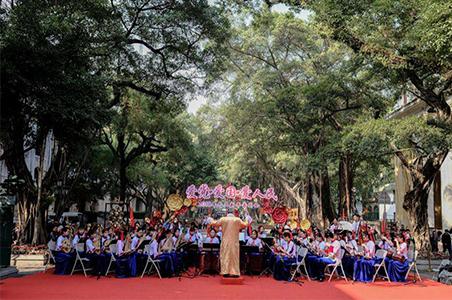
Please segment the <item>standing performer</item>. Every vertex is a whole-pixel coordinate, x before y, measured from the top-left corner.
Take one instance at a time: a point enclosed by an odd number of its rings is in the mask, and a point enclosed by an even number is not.
[[[225,277],[240,277],[240,266],[239,243],[239,234],[240,230],[247,227],[248,223],[243,221],[239,218],[235,217],[232,210],[230,210],[225,218],[223,217],[216,221],[213,221],[212,225],[222,227],[222,240],[220,248],[220,252],[221,274]]]

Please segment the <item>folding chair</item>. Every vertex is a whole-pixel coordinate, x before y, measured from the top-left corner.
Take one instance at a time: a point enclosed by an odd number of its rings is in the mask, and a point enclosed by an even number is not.
[[[147,259],[146,264],[143,270],[143,272],[141,276],[142,279],[144,275],[149,264],[151,264],[151,265],[148,271],[148,273],[149,275],[151,271],[154,267],[160,279],[162,278],[160,272],[158,265],[158,264],[162,261],[157,259],[155,260],[153,259],[150,252],[150,246],[148,243],[144,248],[144,253],[147,254]]]
[[[47,245],[48,247],[48,254],[49,254],[45,265],[45,269],[43,270],[44,274],[50,266],[52,260],[55,265],[55,258],[53,254],[53,252],[56,248],[56,242],[52,240],[50,240]]]
[[[78,271],[82,270],[86,278],[87,276],[86,271],[89,271],[93,269],[85,267],[85,263],[89,263],[90,261],[89,259],[85,257],[81,257],[80,253],[84,253],[84,247],[85,247],[84,243],[77,243],[75,249],[76,255],[76,259],[72,270],[71,275],[73,275],[74,271]],[[81,267],[81,269],[79,269],[75,270],[77,263],[80,263]]]
[[[416,274],[418,277],[419,281],[422,281],[417,268],[416,262],[418,254],[418,250],[414,251],[414,256],[412,252],[408,252],[408,257],[409,267],[405,277],[405,279],[406,281],[408,277],[411,270],[413,270],[415,274],[414,275],[414,280],[416,280]]]
[[[113,272],[115,271],[110,271],[110,268],[113,262],[116,262],[115,254],[117,253],[117,245],[115,244],[110,244],[109,246],[111,257],[106,271],[105,276],[107,276],[109,272]]]
[[[335,260],[335,263],[332,264],[328,264],[325,268],[325,275],[330,275],[328,282],[330,282],[332,277],[335,272],[337,276],[341,278],[344,278],[347,283],[348,281],[348,280],[345,274],[342,263],[342,259],[344,255],[345,251],[343,249],[339,249],[339,251],[338,255]],[[342,275],[339,275],[339,274],[337,270],[340,266],[341,272],[342,270]],[[326,272],[332,267],[333,269],[331,273]]]
[[[381,259],[381,263],[373,265],[376,269],[373,278],[372,282],[375,282],[376,276],[377,276],[380,269],[381,268],[383,268],[384,272],[385,272],[386,276],[380,276],[384,279],[386,279],[390,282],[391,282],[385,265],[385,259],[387,255],[387,251],[382,249],[378,249],[380,250],[377,250],[375,256],[380,259]]]
[[[303,266],[307,277],[310,282],[311,280],[309,274],[307,270],[306,263],[305,259],[308,252],[308,249],[304,247],[298,247],[297,255],[296,259],[296,263],[292,265],[296,265],[296,268],[292,275],[290,280],[292,281],[297,273],[298,272],[302,273],[300,267]],[[302,257],[301,261],[298,261],[300,256],[301,257]]]

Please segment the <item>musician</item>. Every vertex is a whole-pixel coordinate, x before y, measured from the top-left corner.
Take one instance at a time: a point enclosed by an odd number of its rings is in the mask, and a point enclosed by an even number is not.
[[[284,232],[283,237],[285,242],[284,246],[280,246],[276,253],[276,258],[274,267],[273,271],[273,275],[276,280],[288,280],[290,277],[290,268],[292,264],[296,262],[297,249],[295,244],[292,240],[292,236],[290,232]]]
[[[175,252],[172,250],[175,250],[174,246],[173,237],[173,232],[170,230],[165,230],[165,237],[160,241],[159,246],[159,254],[157,258],[162,261],[161,266],[162,267],[161,272],[162,277],[170,277],[175,274],[174,262],[175,256]]]
[[[260,239],[265,238],[267,237],[267,233],[265,232],[264,227],[265,226],[261,225],[258,228],[258,236]]]
[[[337,233],[332,233],[327,230],[326,237],[326,241],[322,250],[320,245],[319,248],[320,248],[319,253],[323,256],[315,258],[312,262],[310,269],[310,273],[313,278],[323,282],[324,278],[324,272],[326,265],[335,263],[336,258],[340,255],[341,247],[338,237]]]
[[[106,245],[106,242],[111,240],[111,238],[109,234],[109,229],[106,228],[102,230],[101,244],[104,245]]]
[[[408,257],[408,246],[404,237],[405,236],[400,235],[398,236],[397,236],[395,240],[396,250],[397,255],[404,257],[406,260]]]
[[[136,251],[139,244],[141,237],[142,239],[143,234],[143,230],[138,230],[134,236],[133,237],[131,241],[131,251]]]
[[[352,231],[353,235],[355,240],[358,240],[360,234],[361,224],[361,218],[359,214],[355,213],[353,216]]]
[[[176,247],[178,246],[177,244],[177,240],[178,242],[181,232],[180,234],[180,230],[179,228],[176,228],[172,231],[174,231],[174,234],[172,238],[173,240],[174,247],[178,248]]]
[[[69,229],[65,227],[61,229],[61,235],[57,239],[56,246],[54,254],[55,258],[55,270],[54,274],[62,275],[69,274],[74,262],[75,256],[73,252],[71,252],[69,237]]]
[[[339,227],[338,220],[335,218],[334,218],[332,223],[329,228],[330,231],[333,232],[334,232],[339,229]]]
[[[394,247],[394,243],[383,234],[382,234],[380,238],[381,239],[378,244],[378,246],[379,248],[387,251],[393,248]]]
[[[193,226],[192,226],[187,234],[185,235],[184,239],[185,241],[190,243],[194,243],[198,244],[199,240],[199,236],[195,227]]]
[[[240,277],[240,267],[239,236],[240,230],[246,228],[248,225],[248,223],[243,221],[237,217],[233,214],[231,209],[229,209],[228,214],[224,217],[217,221],[212,221],[212,225],[217,226],[221,226],[223,230],[223,236],[221,244],[220,254],[221,270],[221,274],[225,277]]]
[[[220,242],[217,236],[216,237],[216,233],[215,229],[211,229],[208,236],[204,239],[204,243],[217,244],[221,243]]]
[[[124,231],[121,230],[119,234],[120,236],[117,242],[117,252],[115,257],[116,259],[116,277],[121,278],[134,277],[136,274],[136,260],[133,254],[130,249],[130,241],[127,240],[131,238],[128,234],[125,238],[124,235]]]
[[[80,243],[85,242],[86,236],[85,228],[81,227],[79,227],[76,234],[75,235],[72,241],[72,247],[75,248],[78,243]]]
[[[93,271],[93,274],[98,275],[105,274],[106,268],[106,259],[101,244],[101,238],[94,232],[89,235],[89,238],[85,241],[86,251],[86,257],[90,260],[90,265]]]
[[[310,244],[309,240],[305,231],[301,230],[300,230],[298,234],[297,240],[299,245],[303,247],[308,248],[309,244]]]
[[[253,230],[250,237],[248,239],[246,245],[249,246],[256,246],[260,248],[258,249],[262,249],[263,245],[261,240],[262,239],[258,238],[258,232],[257,230]]]
[[[355,262],[354,269],[354,280],[358,281],[367,282],[372,281],[374,273],[374,266],[376,262],[374,258],[375,252],[375,244],[366,233],[362,235],[363,242],[362,246],[364,252],[359,254]]]
[[[60,236],[57,239],[56,246],[55,250],[57,251],[61,251],[62,250],[63,242],[66,240],[68,240],[69,233],[69,229],[65,227],[63,228],[62,228]]]
[[[404,236],[401,234],[396,236],[395,240],[396,252],[392,257],[392,259],[387,258],[385,261],[389,277],[392,282],[405,282],[405,277],[409,267],[408,254],[408,245]]]
[[[363,237],[364,243],[362,244],[364,251],[364,255],[366,258],[370,258],[374,257],[375,253],[375,243],[371,240],[370,239],[369,235],[363,235]]]

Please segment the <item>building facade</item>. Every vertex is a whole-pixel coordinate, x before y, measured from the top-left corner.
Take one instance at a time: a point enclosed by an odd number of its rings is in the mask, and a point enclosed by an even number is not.
[[[429,227],[443,230],[452,228],[452,151],[450,151],[444,161],[430,189],[428,201],[428,215]],[[404,197],[409,188],[410,181],[410,177],[398,158],[394,156],[395,178],[394,198],[395,200],[396,220],[408,228],[410,227],[409,217],[407,212],[403,208],[403,203]],[[393,112],[387,117],[390,119],[399,119],[414,115],[419,116],[427,114],[429,108],[425,102],[409,94],[404,94],[397,104]],[[452,98],[447,102],[452,105]]]

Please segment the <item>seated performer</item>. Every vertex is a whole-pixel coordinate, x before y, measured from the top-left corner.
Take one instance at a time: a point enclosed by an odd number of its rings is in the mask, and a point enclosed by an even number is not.
[[[117,252],[115,256],[116,260],[116,277],[121,278],[134,277],[136,274],[136,262],[135,257],[132,252],[130,248],[130,237],[128,234],[124,239],[124,233],[125,232],[121,231],[119,240],[117,242]]]
[[[393,248],[394,246],[393,242],[392,242],[383,234],[382,234],[379,241],[378,246],[380,249],[387,250],[387,251]]]
[[[257,230],[253,230],[250,237],[248,239],[246,245],[249,246],[256,246],[260,248],[258,249],[262,249],[263,245],[261,240],[262,239],[258,238],[258,234]]]
[[[336,258],[340,255],[341,247],[337,234],[328,231],[326,234],[326,243],[324,243],[324,247],[322,250],[322,242],[320,242],[318,248],[319,248],[318,253],[323,256],[318,257],[313,260],[309,271],[312,278],[322,281],[324,280],[324,272],[326,265],[335,263]]]
[[[267,237],[267,233],[265,232],[264,227],[265,226],[261,225],[258,228],[258,236],[260,239],[265,238]]]
[[[78,242],[79,243],[84,243],[86,238],[86,233],[84,228],[83,227],[79,227],[76,234],[75,235],[72,241],[72,247],[75,248]]]
[[[211,229],[208,236],[204,239],[204,243],[217,244],[221,243],[220,242],[217,236],[216,236],[217,234],[215,230],[216,229]]]
[[[98,237],[96,233],[91,233],[85,243],[86,247],[86,256],[89,260],[94,275],[98,275],[105,274],[106,270],[106,257],[103,250],[101,246],[101,241],[99,237]]]
[[[69,274],[73,265],[75,256],[73,252],[72,253],[71,243],[69,239],[69,229],[64,227],[61,231],[61,235],[58,237],[54,254],[55,258],[55,274],[62,275]]]
[[[387,264],[388,274],[392,282],[405,282],[405,277],[409,267],[408,254],[408,246],[404,236],[402,235],[398,235],[395,240],[396,252],[391,259],[387,258],[386,262]]]
[[[363,253],[358,253],[359,257],[356,259],[354,269],[354,280],[365,282],[369,282],[372,281],[374,273],[374,264],[379,262],[374,259],[375,251],[375,243],[371,240],[367,234],[363,234],[362,239],[363,237],[363,243],[362,245],[363,249]]]
[[[273,275],[276,280],[288,280],[290,277],[290,268],[292,264],[296,262],[297,249],[295,243],[291,239],[292,237],[290,232],[284,232],[283,236],[285,242],[281,247],[281,245],[274,250],[276,250],[275,257],[276,255],[273,271]]]
[[[165,230],[165,237],[160,241],[159,246],[159,254],[157,258],[162,261],[161,266],[161,273],[162,277],[170,277],[175,274],[175,267],[174,263],[175,259],[175,254],[174,250],[175,250],[173,238],[173,234],[171,230]]]

